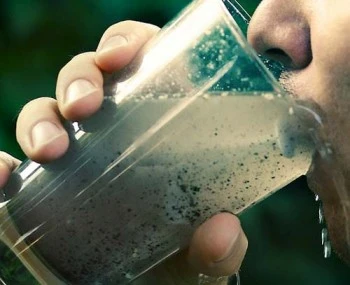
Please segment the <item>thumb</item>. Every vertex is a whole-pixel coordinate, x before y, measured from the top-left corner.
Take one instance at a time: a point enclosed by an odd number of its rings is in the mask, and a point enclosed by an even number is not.
[[[246,252],[248,244],[247,239],[240,225],[238,218],[228,213],[221,213],[213,217],[201,225],[196,231],[192,239],[189,249],[181,252],[162,263],[132,283],[134,285],[146,285],[150,284],[169,285],[186,285],[199,284],[198,273],[202,273],[212,276],[227,276],[232,275],[238,271]],[[212,285],[218,285],[227,284],[228,278],[207,278],[203,284]]]
[[[237,217],[229,213],[221,213],[216,215],[207,221],[198,228],[193,236],[188,255],[189,262],[197,271],[210,276],[227,276],[232,275],[238,271],[243,260],[248,246],[248,242]]]

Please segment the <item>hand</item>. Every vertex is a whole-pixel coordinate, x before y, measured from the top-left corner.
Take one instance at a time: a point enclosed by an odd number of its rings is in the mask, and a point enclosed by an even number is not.
[[[133,59],[139,50],[159,29],[151,25],[137,22],[125,21],[117,24],[109,28],[102,37],[96,52],[88,52],[75,57],[60,71],[57,82],[56,95],[57,100],[49,98],[36,99],[25,106],[19,116],[17,124],[17,140],[28,157],[37,162],[46,163],[61,157],[67,150],[69,143],[68,135],[61,123],[65,120],[77,121],[90,116],[98,110],[103,100],[103,73],[111,73],[124,67]],[[233,215],[226,213],[222,213],[213,217],[198,228],[194,235],[189,249],[170,259],[162,265],[138,280],[135,284],[192,284],[192,280],[197,283],[198,272],[214,276],[231,275],[237,271],[243,259],[247,246],[247,240],[240,226],[239,220]],[[4,182],[12,168],[8,166],[0,177]]]
[[[0,189],[5,186],[6,183],[11,173],[20,163],[21,162],[17,159],[4,152],[0,151]],[[1,198],[0,201],[1,202],[2,202]]]

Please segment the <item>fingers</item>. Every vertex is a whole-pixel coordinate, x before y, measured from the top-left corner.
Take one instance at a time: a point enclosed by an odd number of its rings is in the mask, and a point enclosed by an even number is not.
[[[92,52],[81,54],[75,57],[60,71],[57,82],[56,91],[57,102],[52,99],[46,98],[37,99],[26,105],[19,117],[17,125],[17,138],[23,150],[29,158],[38,162],[44,163],[58,158],[64,154],[68,147],[68,136],[62,125],[61,118],[74,121],[78,121],[90,116],[98,110],[102,103],[103,99],[103,78],[102,71],[112,72],[123,67],[131,61],[139,50],[159,29],[152,25],[130,21],[126,21],[117,24],[109,28],[103,36],[100,42],[97,53]]]
[[[98,110],[102,103],[103,99],[103,78],[102,71],[109,72],[116,71],[126,66],[135,56],[139,49],[160,29],[152,25],[138,22],[126,21],[111,26],[105,33],[101,39],[96,53],[93,52],[81,54],[75,57],[60,71],[57,82],[56,93],[59,109],[65,119],[74,121],[78,121],[90,116]]]
[[[97,111],[101,105],[103,100],[103,77],[100,70],[95,63],[95,53],[91,52],[81,54],[73,58],[59,73],[56,88],[56,95],[58,102],[59,109],[64,118],[75,121],[88,117]]]
[[[5,186],[6,183],[11,173],[20,163],[20,161],[4,152],[0,151],[0,189]]]
[[[22,149],[28,157],[35,161],[42,163],[45,163],[60,157],[65,153],[68,147],[69,143],[68,135],[64,128],[63,128],[56,100],[49,98],[41,98],[32,101],[25,106],[18,117],[16,133],[17,139]]]
[[[124,21],[110,27],[103,35],[98,46],[95,60],[97,65],[104,71],[108,72],[112,72],[120,69],[127,65],[134,58],[136,54],[145,43],[159,31],[159,28],[153,25],[132,21]]]
[[[226,276],[234,274],[238,271],[246,252],[248,244],[247,239],[240,225],[238,218],[228,213],[221,213],[208,220],[197,229],[194,235],[189,249],[188,258],[191,265],[199,272],[212,276]]]

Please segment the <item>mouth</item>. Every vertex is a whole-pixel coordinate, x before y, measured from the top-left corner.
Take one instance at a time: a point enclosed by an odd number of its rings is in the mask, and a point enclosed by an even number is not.
[[[309,189],[319,197],[322,203],[333,246],[341,257],[348,262],[350,262],[350,170],[349,166],[350,158],[349,134],[350,128],[350,124],[348,118],[349,107],[348,94],[348,90],[338,86],[339,79],[336,74],[319,68],[319,66],[315,65],[315,61],[311,61],[309,65],[302,69],[285,71],[281,76],[279,81],[288,94],[298,101],[311,103],[311,109],[321,117],[322,121],[321,129],[319,133],[320,145],[314,155],[312,164],[306,176]],[[323,146],[327,146],[331,145],[330,152],[323,152]]]
[[[330,189],[335,189],[329,168],[329,161],[325,158],[324,149],[326,144],[325,142],[324,125],[326,121],[326,118],[324,113],[320,106],[315,101],[318,97],[316,88],[311,88],[314,86],[313,75],[313,64],[312,63],[303,69],[284,71],[280,76],[279,81],[286,93],[303,106],[310,110],[312,114],[312,120],[311,124],[314,128],[315,134],[312,136],[315,136],[314,141],[317,146],[317,149],[314,155],[312,164],[306,176],[310,190],[320,197],[322,201],[330,201],[334,200],[334,195],[330,194]]]

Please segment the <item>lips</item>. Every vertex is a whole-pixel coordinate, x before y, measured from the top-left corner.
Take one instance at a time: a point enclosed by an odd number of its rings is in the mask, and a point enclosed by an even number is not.
[[[323,122],[327,122],[326,117],[319,103],[322,99],[322,94],[319,94],[320,90],[315,87],[314,76],[315,78],[315,67],[312,61],[307,67],[301,70],[287,71],[281,75],[280,82],[285,90],[296,100],[304,102],[305,105],[311,105],[313,110],[318,114]],[[319,152],[317,152],[314,157],[312,165],[307,175],[308,183],[309,187],[315,194],[319,195],[322,200],[331,202],[335,200],[334,195],[335,191],[328,191],[335,188],[332,177],[329,170],[329,161],[322,158]]]

